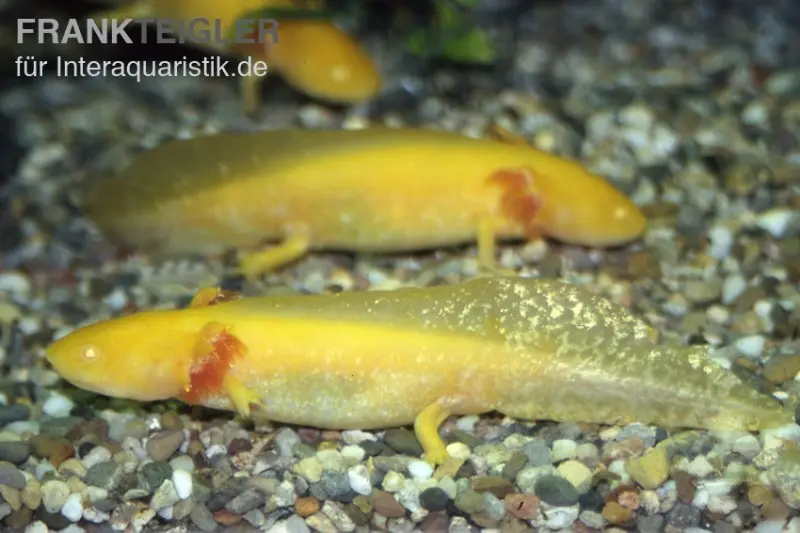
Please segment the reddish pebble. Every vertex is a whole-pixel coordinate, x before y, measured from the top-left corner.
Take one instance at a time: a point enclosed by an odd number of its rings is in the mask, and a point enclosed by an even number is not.
[[[525,520],[530,520],[536,518],[540,499],[533,494],[513,493],[505,496],[504,501],[506,509],[509,513],[518,518]]]
[[[308,496],[310,497],[300,497],[295,500],[295,510],[300,517],[306,518],[318,512],[321,506],[319,500],[314,497]]]
[[[214,518],[217,523],[224,526],[231,526],[237,524],[242,520],[242,516],[231,512],[225,509],[223,509],[214,513]]]

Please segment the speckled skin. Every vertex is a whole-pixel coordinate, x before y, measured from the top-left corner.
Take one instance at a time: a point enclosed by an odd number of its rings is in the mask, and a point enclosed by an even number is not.
[[[609,182],[588,172],[577,163],[524,146],[485,139],[474,139],[443,131],[377,128],[357,131],[329,130],[300,130],[229,133],[170,142],[143,153],[123,173],[94,181],[85,192],[85,211],[109,239],[121,245],[164,255],[215,254],[233,248],[248,248],[296,234],[307,235],[312,249],[337,249],[376,252],[404,251],[475,242],[480,220],[492,220],[497,238],[522,238],[526,232],[519,220],[511,220],[498,208],[503,189],[487,180],[498,170],[528,168],[534,173],[534,189],[542,204],[535,220],[543,234],[571,243],[594,246],[618,245],[635,239],[644,231],[645,219],[636,206]]]
[[[318,296],[303,295],[247,299],[183,310],[146,312],[82,328],[51,345],[46,354],[58,373],[76,385],[107,395],[149,400],[178,396],[185,385],[197,332],[208,322],[222,322],[249,350],[229,371],[263,400],[263,415],[275,421],[327,428],[378,428],[409,424],[425,407],[438,402],[457,415],[497,410],[512,417],[607,423],[643,422],[672,427],[749,430],[791,423],[793,411],[745,386],[736,376],[710,362],[703,348],[658,345],[653,340],[653,330],[626,310],[574,286],[558,282],[516,278],[481,278],[455,285],[384,292],[355,292]],[[221,393],[201,402],[208,406],[232,410],[229,400]],[[99,356],[88,362],[81,356],[90,345]]]

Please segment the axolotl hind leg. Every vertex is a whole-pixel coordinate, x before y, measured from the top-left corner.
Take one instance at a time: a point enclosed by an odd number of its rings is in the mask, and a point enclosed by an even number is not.
[[[447,456],[446,447],[439,433],[439,428],[444,421],[450,416],[451,412],[441,403],[437,402],[429,405],[418,414],[414,421],[414,427],[415,433],[423,449],[424,455],[424,459],[432,465],[440,465],[446,460]]]
[[[279,268],[298,259],[307,253],[310,248],[310,240],[305,234],[299,233],[287,237],[282,243],[263,250],[244,253],[239,260],[239,271],[249,280],[254,280],[266,272]]]

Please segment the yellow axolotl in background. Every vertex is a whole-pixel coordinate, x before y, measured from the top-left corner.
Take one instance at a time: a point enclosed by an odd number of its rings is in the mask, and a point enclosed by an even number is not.
[[[704,347],[657,344],[654,330],[629,311],[583,289],[562,282],[509,277],[487,277],[438,287],[238,299],[235,295],[212,289],[201,290],[187,309],[147,311],[83,327],[52,343],[45,353],[56,372],[75,385],[105,395],[147,401],[177,397],[187,402],[254,416],[253,405],[264,417],[277,422],[336,429],[375,429],[412,424],[428,460],[439,465],[447,456],[438,428],[448,416],[498,412],[514,418],[617,424],[638,422],[671,428],[688,427],[722,430],[754,430],[792,423],[793,410],[743,384],[737,376],[712,362]]]
[[[242,271],[251,278],[301,257],[312,249],[334,249],[379,253],[421,250],[477,241],[481,265],[492,267],[495,257],[495,240],[550,236],[568,243],[600,247],[624,244],[641,236],[646,220],[636,205],[608,181],[587,171],[581,164],[508,140],[476,139],[441,130],[376,128],[363,130],[282,130],[221,134],[174,140],[139,155],[122,173],[90,181],[83,193],[83,210],[110,241],[124,247],[163,255],[218,254],[230,249],[248,250],[268,242],[283,242],[275,247],[246,255],[241,262]]]
[[[267,34],[263,44],[224,45],[211,42],[207,47],[218,53],[229,53],[266,62],[269,69],[278,72],[290,86],[315,98],[333,103],[346,104],[362,102],[377,96],[382,86],[381,76],[374,62],[352,37],[331,23],[323,20],[293,19],[278,19],[278,41],[275,45]],[[200,18],[221,23],[226,39],[234,36],[229,34],[237,20],[261,18],[257,12],[268,8],[321,9],[325,5],[319,0],[135,0],[111,10],[95,14],[92,19],[179,19],[185,21]],[[242,97],[244,110],[250,114],[260,106],[259,75],[241,76]]]

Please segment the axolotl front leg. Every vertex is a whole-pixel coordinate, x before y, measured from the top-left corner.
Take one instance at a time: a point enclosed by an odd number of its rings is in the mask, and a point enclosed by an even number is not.
[[[542,201],[541,195],[535,190],[535,175],[533,169],[524,167],[520,168],[499,169],[487,178],[487,184],[491,187],[500,189],[499,201],[493,213],[480,218],[477,235],[478,261],[481,268],[489,272],[504,275],[510,274],[498,268],[496,257],[497,226],[499,220],[509,221],[518,226],[521,234],[528,240],[534,240],[542,237],[542,232],[536,216],[541,209]]]
[[[224,392],[241,416],[248,418],[251,414],[251,404],[259,405],[262,400],[239,380],[228,371],[235,360],[246,355],[247,351],[246,345],[233,335],[225,325],[213,321],[204,325],[198,333],[194,347],[186,385],[180,399],[190,404],[198,404],[208,396]],[[190,303],[190,307],[203,307],[238,298],[236,294],[214,288],[200,290]]]

